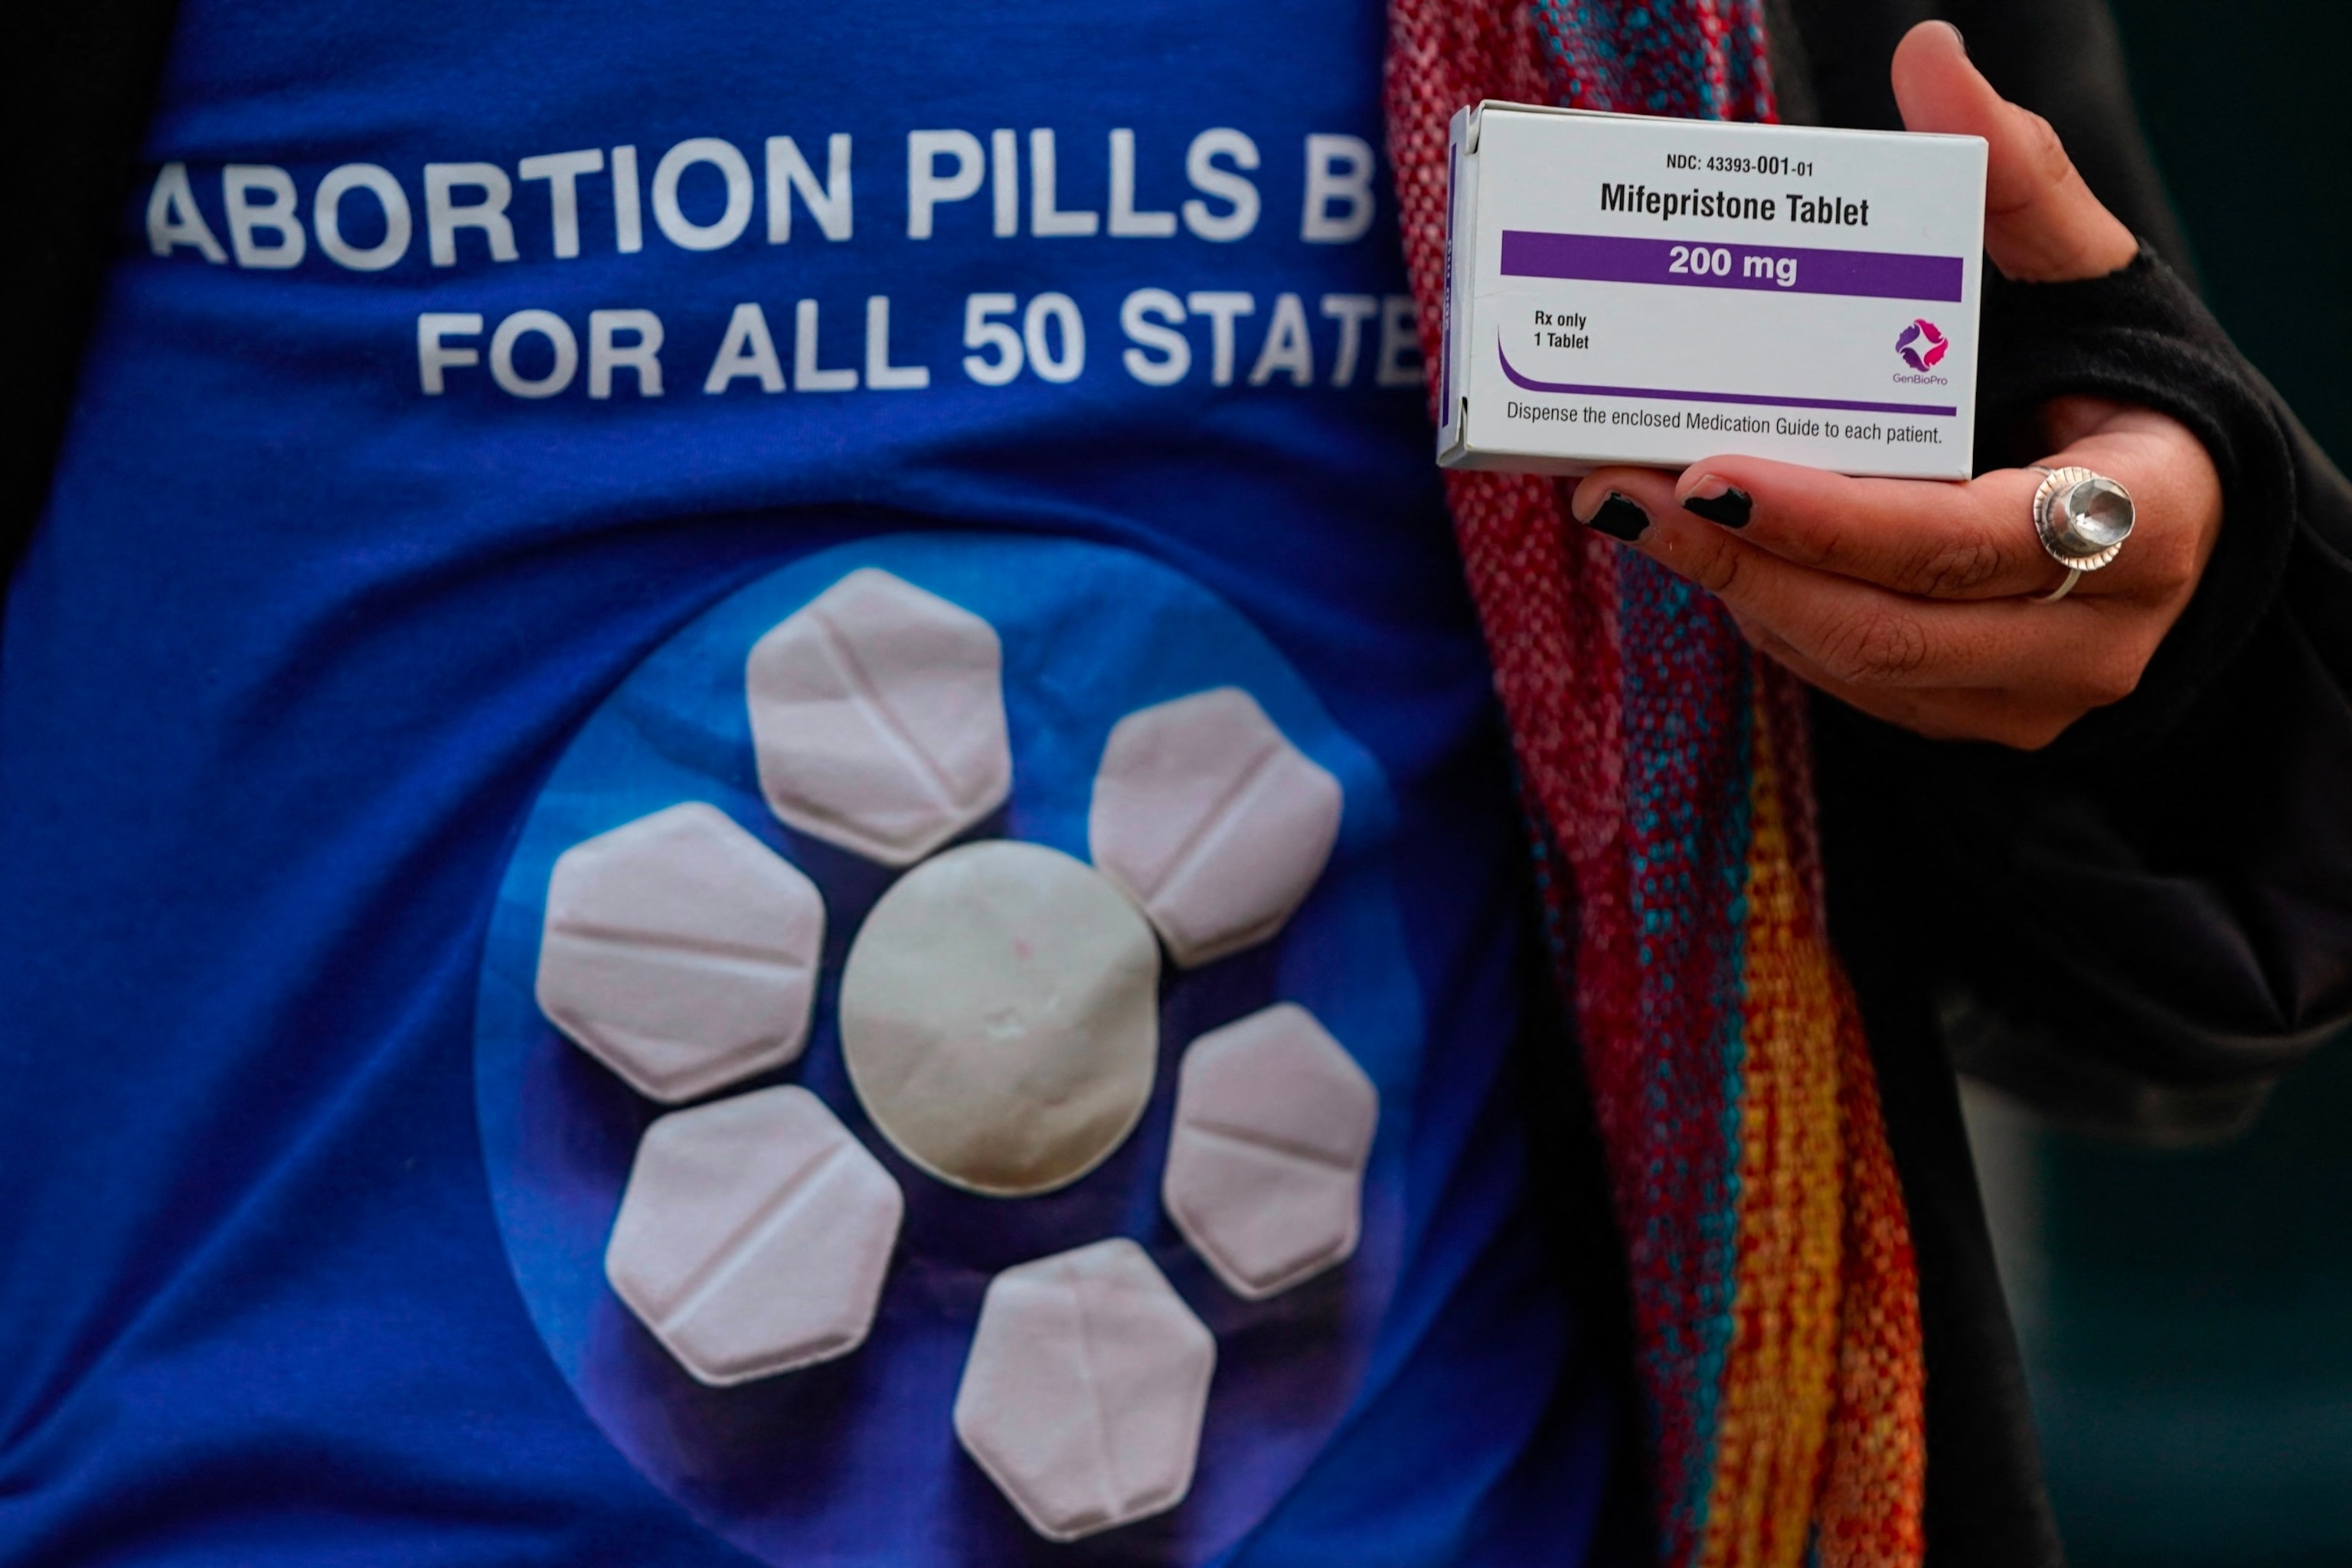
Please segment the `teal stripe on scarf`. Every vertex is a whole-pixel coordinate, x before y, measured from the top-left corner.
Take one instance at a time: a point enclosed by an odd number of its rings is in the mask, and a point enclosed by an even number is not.
[[[1676,1390],[1657,1415],[1672,1534],[1693,1542],[1704,1533],[1713,1483],[1720,1405],[1732,1335],[1745,1049],[1742,1029],[1747,872],[1750,839],[1751,677],[1745,642],[1713,596],[1631,552],[1619,560],[1619,635],[1626,744],[1631,910],[1639,940],[1641,1028],[1649,1039],[1706,1042],[1700,1050],[1659,1049],[1651,1058],[1645,1107],[1670,1153],[1645,1176],[1654,1186],[1647,1240],[1675,1260],[1671,1268],[1635,1271],[1636,1289],[1649,1289],[1667,1331],[1645,1348],[1655,1385]]]

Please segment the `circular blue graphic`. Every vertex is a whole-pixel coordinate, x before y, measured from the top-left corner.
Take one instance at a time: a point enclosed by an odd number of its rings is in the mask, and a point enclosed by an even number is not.
[[[1358,1398],[1374,1330],[1395,1285],[1402,1226],[1401,1166],[1424,1028],[1389,863],[1397,812],[1381,771],[1254,626],[1196,584],[1131,552],[1011,536],[896,535],[836,548],[790,564],[718,604],[651,655],[586,721],[534,803],[505,875],[484,958],[477,1016],[477,1104],[495,1209],[518,1285],[554,1360],[594,1420],[638,1469],[723,1538],[771,1563],[1207,1563],[1234,1547],[1296,1482]],[[1335,851],[1305,903],[1273,939],[1190,972],[1162,966],[1160,1062],[1150,1103],[1133,1134],[1082,1181],[1041,1196],[999,1199],[952,1189],[903,1159],[870,1124],[844,1070],[836,1013],[842,964],[866,912],[899,874],[779,823],[758,789],[745,693],[745,660],[759,637],[855,570],[876,566],[985,619],[999,634],[1013,769],[1009,801],[958,840],[1013,837],[1087,859],[1090,788],[1112,726],[1136,710],[1222,686],[1245,689],[1292,743],[1341,783],[1345,803]],[[815,1093],[901,1184],[907,1213],[874,1323],[863,1346],[835,1361],[728,1388],[704,1387],[677,1366],[606,1285],[603,1258],[640,1134],[663,1111],[557,1032],[532,998],[546,890],[556,857],[583,840],[684,801],[708,801],[810,876],[824,895],[827,928],[809,1046],[793,1066],[730,1085],[712,1099],[788,1081]],[[984,1291],[1002,1268],[1113,1237],[1137,1241],[1217,1339],[1218,1359],[1191,1492],[1172,1510],[1064,1546],[1038,1538],[957,1443],[950,1416]],[[1279,1001],[1305,1005],[1378,1088],[1381,1115],[1365,1173],[1360,1240],[1346,1264],[1263,1301],[1246,1302],[1223,1287],[1161,1209],[1160,1188],[1181,1054],[1195,1037]]]

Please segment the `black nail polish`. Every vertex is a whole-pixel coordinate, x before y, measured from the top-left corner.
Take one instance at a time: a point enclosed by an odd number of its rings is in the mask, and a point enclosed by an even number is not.
[[[1646,513],[1638,504],[1621,493],[1612,492],[1586,525],[1612,538],[1630,542],[1640,539],[1647,531],[1650,521]]]
[[[1961,47],[1964,56],[1969,54],[1967,41],[1964,34],[1958,25],[1944,19],[1941,23],[1951,31]]]
[[[1717,524],[1735,530],[1744,528],[1751,519],[1752,499],[1745,492],[1736,488],[1727,487],[1720,495],[1710,497],[1691,496],[1682,502],[1684,509]]]

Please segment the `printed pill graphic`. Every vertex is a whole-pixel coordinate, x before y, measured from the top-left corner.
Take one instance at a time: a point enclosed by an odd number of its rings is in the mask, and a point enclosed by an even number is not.
[[[1143,908],[1180,967],[1192,968],[1270,937],[1287,921],[1324,869],[1340,826],[1343,795],[1339,781],[1291,744],[1247,692],[1226,686],[1144,709],[1122,718],[1108,738],[1095,787],[1087,826],[1093,862]]]
[[[1003,649],[987,621],[877,568],[855,571],[757,641],[747,660],[747,693],[758,775],[770,807],[788,825],[891,867],[908,866],[995,810],[1011,789],[1011,754],[1000,683]]]
[[[678,636],[692,658],[649,658],[573,745],[510,864],[481,995],[485,1136],[520,1281],[583,1400],[642,1471],[763,1561],[794,1562],[851,1519],[919,1554],[918,1536],[828,1489],[789,1543],[767,1531],[775,1499],[812,1503],[762,1434],[813,1401],[838,1426],[840,1475],[903,1489],[915,1468],[1019,1536],[1067,1542],[1127,1526],[1224,1552],[1279,1493],[1297,1455],[1210,1419],[1212,1396],[1242,1409],[1275,1396],[1299,1424],[1328,1429],[1393,1275],[1397,1212],[1381,1188],[1379,1060],[1394,1060],[1418,1014],[1389,919],[1360,920],[1353,899],[1381,909],[1389,818],[1379,774],[1242,624],[1160,570],[1103,550],[1074,552],[1135,588],[1109,623],[1118,658],[1087,657],[1053,569],[973,576],[961,540],[932,562],[928,541],[789,567]],[[1270,1346],[1254,1325],[1318,1317],[1346,1302],[1349,1317],[1332,1340]],[[1344,986],[1299,974],[1293,938],[1354,965]],[[787,952],[797,988],[782,1007],[763,991]],[[1337,842],[1361,788],[1368,813],[1341,865]],[[582,1203],[580,1150],[600,1158],[598,1202]]]
[[[1200,1037],[1188,1048],[1181,1068],[1173,1134],[1163,1180],[1163,1202],[1179,1228],[1227,1288],[1248,1300],[1264,1300],[1337,1265],[1352,1254],[1359,1235],[1362,1177],[1378,1120],[1378,1092],[1370,1079],[1305,1007],[1279,1003]]]
[[[1028,1195],[1065,1186],[1094,1168],[1128,1137],[1149,1100],[1158,1057],[1158,946],[1146,921],[1117,889],[1086,864],[1045,846],[994,839],[946,851],[906,874],[877,903],[861,929],[845,964],[840,1007],[844,1057],[859,1101],[889,1141],[923,1170],[969,1190],[999,1196]]]
[[[1174,1508],[1190,1490],[1216,1353],[1215,1341],[1139,1247],[1126,1238],[1113,1238],[1006,1270],[990,1283],[952,1416],[958,1439],[1038,1534],[1055,1542],[1072,1541]]]
[[[619,1297],[690,1374],[706,1384],[721,1387],[846,1354],[866,1338],[903,1215],[903,1194],[890,1175],[813,1094],[796,1086],[780,1086],[671,1113],[655,1121],[642,1138],[606,1253],[606,1277]]]
[[[557,859],[550,882],[534,993],[542,1013],[576,1043],[651,1099],[672,1104],[798,1058],[805,1043],[825,920],[822,898],[807,877],[711,805],[688,801],[575,845]]]

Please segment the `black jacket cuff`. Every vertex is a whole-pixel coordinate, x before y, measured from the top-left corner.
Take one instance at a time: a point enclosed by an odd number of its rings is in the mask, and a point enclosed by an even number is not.
[[[2018,467],[2041,458],[2038,411],[2050,398],[2088,395],[2147,406],[2182,422],[2206,447],[2221,477],[2225,517],[2216,548],[2191,603],[2158,651],[2132,697],[2079,721],[2050,751],[2059,760],[2140,751],[2165,736],[2228,669],[2277,599],[2297,515],[2289,442],[2264,389],[2193,291],[2145,245],[2131,264],[2104,278],[2061,283],[2018,283],[1987,270],[1978,407],[1979,467]]]

